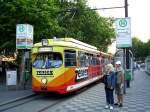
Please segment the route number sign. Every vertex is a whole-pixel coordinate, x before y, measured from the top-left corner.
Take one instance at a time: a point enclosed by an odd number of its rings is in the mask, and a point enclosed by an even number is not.
[[[17,24],[16,29],[16,48],[19,49],[31,49],[33,45],[33,26],[28,24]]]

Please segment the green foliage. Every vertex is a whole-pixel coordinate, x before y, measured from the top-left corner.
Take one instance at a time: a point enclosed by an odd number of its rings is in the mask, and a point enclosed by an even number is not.
[[[133,42],[132,46],[132,50],[137,61],[138,60],[144,60],[146,56],[150,55],[150,40],[146,43],[142,42],[142,41],[135,37],[132,39],[132,44]]]
[[[106,51],[109,44],[111,44],[111,41],[114,36],[113,19],[111,18],[106,18],[99,16],[99,14],[95,11],[86,6],[86,0],[81,0],[76,3],[60,2],[60,0],[6,0],[0,0],[0,14],[1,12],[0,21],[0,34],[1,32],[0,39],[0,51],[4,49],[9,49],[13,51],[15,50],[16,28],[16,24],[23,24],[27,23],[33,25],[34,27],[34,43],[41,41],[42,38],[51,38],[54,36],[59,37],[57,38],[64,37],[72,37],[95,46],[99,48],[101,50]]]

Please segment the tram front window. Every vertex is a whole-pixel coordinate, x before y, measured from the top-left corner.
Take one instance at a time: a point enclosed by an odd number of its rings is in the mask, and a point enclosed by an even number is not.
[[[62,64],[62,57],[60,53],[40,53],[40,55],[39,53],[33,63],[33,67],[41,69],[42,68],[59,68]]]

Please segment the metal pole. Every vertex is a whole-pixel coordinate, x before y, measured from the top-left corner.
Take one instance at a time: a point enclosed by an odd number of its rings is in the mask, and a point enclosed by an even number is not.
[[[123,68],[125,72],[126,69],[126,48],[123,48]],[[124,74],[124,94],[126,94],[126,86],[125,73]]]
[[[125,17],[128,17],[128,0],[125,0]]]
[[[129,69],[129,50],[130,49],[126,48],[126,69]],[[125,17],[128,17],[128,0],[125,0]]]
[[[129,49],[128,48],[124,48],[123,51],[123,56],[124,54],[123,58],[124,70],[125,72],[127,68],[128,70],[129,68]],[[128,17],[128,0],[125,0],[125,17]],[[126,94],[126,86],[125,73],[124,74],[124,94]]]
[[[133,72],[133,66],[134,66],[134,63],[133,62],[135,62],[133,61],[133,58],[134,57],[133,54],[131,50],[129,50],[129,54],[130,54],[131,58],[130,60],[131,60],[130,66],[131,65],[131,70],[132,70],[132,80],[134,80],[134,72]],[[131,60],[132,59],[132,60]]]

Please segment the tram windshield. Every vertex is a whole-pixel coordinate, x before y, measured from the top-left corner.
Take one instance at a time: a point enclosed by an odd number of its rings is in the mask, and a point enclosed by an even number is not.
[[[32,66],[36,68],[42,69],[40,68],[47,68],[45,69],[50,68],[57,68],[61,67],[62,63],[62,57],[60,53],[56,53],[52,52],[54,53],[39,53],[35,59]]]

